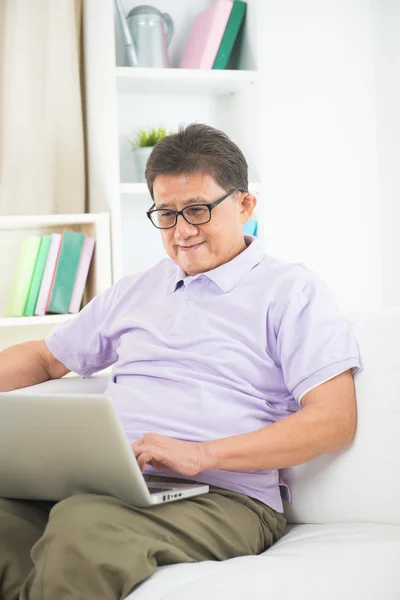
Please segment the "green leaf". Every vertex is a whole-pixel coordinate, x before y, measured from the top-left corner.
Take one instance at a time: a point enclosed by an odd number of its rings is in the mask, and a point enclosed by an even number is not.
[[[129,139],[130,144],[134,147],[146,147],[153,146],[167,135],[166,129],[162,127],[157,127],[159,128],[139,129],[136,133],[136,137]]]

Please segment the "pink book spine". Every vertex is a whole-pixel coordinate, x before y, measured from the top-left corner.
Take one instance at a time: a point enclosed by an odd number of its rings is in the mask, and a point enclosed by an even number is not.
[[[197,15],[193,22],[188,42],[179,68],[212,69],[222,38],[232,10],[233,4],[232,0],[217,0],[208,8]]]
[[[86,235],[83,245],[81,255],[75,280],[68,313],[78,313],[80,308],[90,265],[95,245],[95,239]]]
[[[59,257],[63,242],[63,234],[61,234],[61,237],[56,258],[54,267],[50,286],[48,292],[48,296],[47,298],[45,311],[47,314],[49,306],[51,298],[53,287],[57,270]]]
[[[62,238],[62,234],[51,233],[51,241],[44,271],[34,314],[38,316],[42,316],[46,314],[47,301],[53,279],[53,277],[56,267],[60,247]]]

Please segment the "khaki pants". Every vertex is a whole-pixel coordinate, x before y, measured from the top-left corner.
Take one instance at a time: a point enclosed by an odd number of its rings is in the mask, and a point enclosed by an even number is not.
[[[59,503],[0,499],[0,599],[5,600],[107,600],[125,598],[136,584],[148,577],[161,565],[209,560],[223,560],[239,556],[258,554],[270,546],[282,536],[286,523],[284,516],[259,502],[241,494],[210,486],[210,494],[144,509],[131,507],[112,497],[90,494],[75,495]],[[146,479],[161,480],[153,476]]]

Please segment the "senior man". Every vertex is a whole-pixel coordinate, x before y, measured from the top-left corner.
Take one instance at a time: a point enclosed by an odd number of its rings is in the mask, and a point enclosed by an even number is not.
[[[91,494],[76,495],[58,503],[0,500],[0,593],[2,600],[106,600],[123,598],[160,565],[230,558],[264,551],[282,536],[286,525],[280,494],[288,492],[278,470],[348,446],[357,425],[353,374],[360,369],[358,347],[325,282],[301,264],[286,263],[264,254],[256,238],[243,236],[243,224],[251,218],[257,200],[248,190],[247,163],[241,151],[223,132],[201,124],[193,124],[157,143],[147,163],[146,180],[154,204],[147,213],[152,225],[159,229],[168,258],[143,273],[128,275],[96,297],[71,320],[55,328],[46,339],[17,345],[0,352],[0,390],[5,391],[64,376],[71,370],[86,377],[113,364],[108,391],[131,446],[147,479],[172,481],[189,480],[210,484],[210,494],[141,510],[111,497]]]

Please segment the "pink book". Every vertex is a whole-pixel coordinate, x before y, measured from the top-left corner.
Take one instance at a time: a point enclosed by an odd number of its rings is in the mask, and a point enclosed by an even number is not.
[[[54,269],[52,275],[51,283],[49,288],[48,295],[46,303],[46,307],[45,311],[47,314],[50,303],[53,288],[56,274],[57,270],[60,253],[63,242],[63,234],[59,234],[61,235],[60,243],[59,243],[57,255],[55,260]]]
[[[51,236],[51,240],[49,250],[47,257],[39,292],[34,314],[38,316],[42,316],[46,314],[47,303],[56,269],[59,252],[61,246],[62,234],[52,233]]]
[[[198,14],[194,19],[181,63],[179,68],[206,69],[212,69],[233,5],[233,0],[216,0],[213,4]]]
[[[80,308],[84,291],[90,265],[95,245],[95,239],[86,235],[84,240],[77,272],[68,313],[78,313]]]

